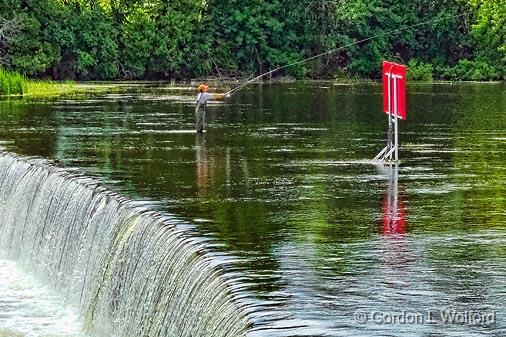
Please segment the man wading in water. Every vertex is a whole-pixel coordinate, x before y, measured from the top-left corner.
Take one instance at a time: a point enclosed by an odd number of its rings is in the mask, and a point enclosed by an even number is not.
[[[199,87],[199,93],[197,96],[197,103],[195,112],[196,122],[196,132],[202,133],[204,129],[205,118],[207,102],[210,100],[222,100],[230,95],[222,94],[212,94],[207,92],[208,86],[202,83]]]

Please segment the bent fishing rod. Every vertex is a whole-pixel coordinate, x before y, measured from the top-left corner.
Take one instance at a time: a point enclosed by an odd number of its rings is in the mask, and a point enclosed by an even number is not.
[[[450,16],[443,18],[435,19],[419,23],[405,26],[385,32],[381,33],[356,41],[322,53],[285,65],[269,71],[251,79],[245,82],[230,90],[223,95],[226,97],[230,97],[234,93],[243,88],[250,83],[260,79],[277,71],[284,69],[316,59],[326,55],[329,55],[336,52],[341,51],[352,46],[376,39],[380,37],[391,35],[391,34],[409,29],[420,26],[427,25],[433,23],[447,20]],[[459,14],[461,15],[451,16],[457,18],[465,15],[465,13]]]

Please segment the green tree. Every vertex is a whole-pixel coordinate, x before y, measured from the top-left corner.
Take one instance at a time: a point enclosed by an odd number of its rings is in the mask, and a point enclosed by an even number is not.
[[[33,2],[13,0],[3,0],[0,12],[0,21],[11,22],[9,35],[4,36],[0,55],[3,65],[10,69],[19,71],[28,75],[36,75],[43,72],[58,59],[58,48],[49,42],[41,38],[42,25],[35,14],[39,4],[39,2],[35,0]]]
[[[381,60],[387,58],[410,64],[420,71],[415,78],[488,79],[504,78],[506,71],[506,0],[302,0],[298,1],[278,0],[207,0],[155,1],[139,0],[0,0],[0,65],[33,76],[58,78],[99,79],[128,78],[177,78],[201,76],[243,76],[263,72],[341,47],[339,51],[284,70],[272,76],[291,74],[299,77],[326,78],[350,76],[378,78]]]
[[[76,71],[79,78],[86,79],[108,79],[115,78],[118,74],[118,59],[119,53],[117,43],[117,31],[109,17],[107,17],[102,9],[98,7],[83,8],[79,15],[74,16],[71,24],[74,28],[75,39],[74,52]]]
[[[477,42],[477,49],[476,56],[479,63],[487,63],[497,68],[497,77],[506,78],[506,0],[470,0],[470,3],[477,12],[477,19],[473,27],[473,36]]]
[[[250,2],[238,2],[232,1],[233,7],[230,2],[215,1],[210,4],[211,9],[209,23],[211,37],[215,39],[214,45],[218,46],[217,54],[211,57],[216,69],[229,73],[240,72],[246,72],[250,73],[266,71],[299,59],[301,54],[292,48],[295,33],[289,29],[286,19],[290,7],[286,6],[286,1],[276,1],[255,0]]]
[[[138,7],[126,17],[121,30],[121,42],[124,47],[121,53],[121,70],[123,77],[130,78],[141,78],[145,76],[146,70],[150,63],[156,36],[156,25],[145,9]]]
[[[155,76],[165,78],[181,77],[183,75],[189,75],[188,62],[188,55],[193,52],[194,45],[194,34],[201,18],[200,14],[202,10],[203,2],[199,0],[182,0],[171,2],[161,1],[153,5],[151,14],[156,25],[156,35],[153,42],[152,62],[149,67],[149,74]]]

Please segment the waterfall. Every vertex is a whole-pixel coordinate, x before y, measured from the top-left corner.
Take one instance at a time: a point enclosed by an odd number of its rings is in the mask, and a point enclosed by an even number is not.
[[[239,294],[242,290],[223,268],[223,261],[210,251],[205,243],[176,226],[176,221],[168,216],[149,210],[110,191],[90,179],[40,160],[23,158],[7,152],[0,152],[0,251],[28,268],[46,283],[63,292],[69,300],[80,307],[86,332],[99,336],[211,336],[245,336],[249,328],[249,319]]]

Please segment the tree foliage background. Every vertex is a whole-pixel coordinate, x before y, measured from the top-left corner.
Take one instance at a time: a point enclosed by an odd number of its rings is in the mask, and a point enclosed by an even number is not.
[[[412,78],[421,80],[442,79],[488,80],[506,78],[506,0],[302,0],[298,1],[276,0],[0,0],[0,66],[34,77],[48,77],[56,79],[165,79],[210,76],[245,76],[265,71],[372,36],[380,36],[365,43],[357,44],[327,56],[287,70],[277,75],[288,75],[305,78],[331,78],[342,77],[373,78],[379,75],[380,62],[385,57],[409,64]],[[437,19],[442,20],[389,34],[384,34],[407,25],[412,25]]]

